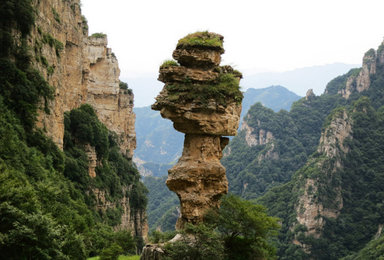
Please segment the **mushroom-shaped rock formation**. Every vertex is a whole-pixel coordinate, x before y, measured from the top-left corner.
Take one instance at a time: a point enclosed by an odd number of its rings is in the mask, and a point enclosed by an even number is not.
[[[194,224],[202,222],[206,210],[219,207],[219,200],[222,195],[227,193],[228,185],[225,173],[225,169],[220,162],[222,151],[228,143],[228,138],[222,137],[236,135],[239,123],[241,110],[242,93],[239,88],[239,82],[242,77],[241,73],[228,66],[219,66],[223,52],[223,35],[207,32],[198,32],[186,36],[179,41],[173,54],[174,60],[164,62],[160,69],[159,80],[165,83],[164,88],[157,97],[152,109],[160,111],[162,117],[172,120],[176,130],[185,133],[184,149],[181,157],[176,165],[169,170],[168,178],[166,183],[170,190],[174,191],[179,197],[181,206],[181,217],[177,220],[176,228],[181,230],[186,222]]]

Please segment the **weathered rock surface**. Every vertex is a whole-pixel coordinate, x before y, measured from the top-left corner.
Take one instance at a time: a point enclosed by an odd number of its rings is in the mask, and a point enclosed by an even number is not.
[[[338,93],[341,94],[344,98],[348,99],[353,92],[361,92],[370,88],[371,82],[371,77],[376,74],[378,68],[382,68],[384,64],[384,41],[379,47],[377,51],[371,49],[365,53],[363,58],[362,67],[360,71],[356,75],[352,75],[347,79],[345,87],[339,90]]]
[[[335,186],[336,182],[332,180],[337,170],[343,167],[340,157],[349,152],[348,147],[343,143],[347,138],[351,138],[352,128],[352,123],[345,109],[337,112],[330,123],[322,132],[318,153],[325,155],[323,159],[316,161],[314,165],[322,175],[326,175],[325,178],[329,183],[324,183],[324,180],[319,180],[319,177],[310,177],[305,180],[304,192],[300,197],[296,209],[297,216],[296,217],[297,223],[306,227],[305,235],[308,236],[312,235],[315,239],[321,236],[325,223],[325,218],[332,218],[334,219],[338,217],[343,207],[343,200],[341,192],[341,186]],[[332,181],[334,188],[333,187],[334,196],[331,203],[324,204],[319,193],[319,188],[323,185],[331,185]],[[310,252],[308,245],[302,244],[295,238],[293,243],[301,246],[306,252]],[[331,159],[335,163],[328,164]]]
[[[119,88],[119,77],[120,71],[116,57],[107,46],[108,42],[104,34],[88,37],[88,28],[85,18],[81,16],[80,0],[32,0],[36,13],[36,25],[33,29],[28,44],[33,47],[34,62],[33,66],[38,69],[48,82],[55,89],[54,98],[49,104],[50,114],[40,113],[38,127],[42,128],[46,133],[59,147],[63,149],[64,125],[64,113],[87,103],[94,107],[100,121],[106,125],[108,129],[116,132],[121,152],[130,159],[136,146],[136,139],[134,126],[135,122],[135,116],[133,112],[133,95],[129,90]],[[144,211],[131,214],[129,198],[122,198],[121,204],[124,211],[119,228],[134,230],[137,235],[146,237],[148,229]],[[89,160],[89,173],[90,177],[96,177],[95,168],[98,162],[94,147],[85,147]],[[107,196],[100,191],[96,191],[95,195],[98,199],[98,205],[102,207],[111,207],[116,205],[109,204],[108,200],[102,200]]]
[[[179,161],[173,168],[169,170],[169,174],[166,183],[170,190],[174,191],[179,196],[181,207],[181,218],[177,220],[176,228],[179,229],[183,227],[184,223],[192,223],[194,224],[202,222],[204,214],[209,208],[219,208],[219,200],[221,196],[227,193],[228,187],[228,183],[225,174],[225,168],[221,165],[220,160],[222,156],[222,151],[228,142],[228,139],[217,136],[187,134],[185,137],[183,154]]]
[[[89,175],[91,178],[95,178],[96,176],[96,171],[95,171],[97,164],[97,156],[95,147],[92,146],[88,144],[86,145],[85,145],[84,149],[87,155],[89,163],[88,168]]]
[[[119,88],[119,76],[120,72],[117,60],[111,50],[107,46],[108,42],[106,36],[101,35],[93,37],[88,37],[87,25],[81,15],[80,0],[66,1],[54,1],[42,0],[36,2],[36,26],[30,40],[38,48],[35,52],[36,59],[43,57],[46,59],[50,71],[41,63],[35,62],[34,66],[40,70],[47,80],[55,89],[55,98],[50,105],[51,114],[40,113],[39,126],[46,130],[47,135],[51,137],[58,146],[62,148],[64,132],[64,112],[77,108],[82,104],[87,103],[94,107],[99,118],[109,129],[117,133],[121,151],[128,157],[132,157],[136,144],[136,138],[134,128],[135,116],[133,112],[133,94]],[[63,49],[59,50],[43,41],[47,36],[63,44]],[[60,16],[55,18],[53,10]]]
[[[212,71],[211,70],[205,71],[199,69],[195,69],[187,68],[183,66],[171,66],[173,67],[161,68],[160,69],[160,74],[158,80],[164,82],[164,83],[169,82],[184,82],[187,80],[201,82],[211,82],[217,79],[220,73]]]
[[[255,129],[249,126],[246,120],[244,120],[240,130],[245,132],[245,140],[248,146],[250,147],[258,145],[262,145],[267,144],[274,140],[274,138],[272,132],[264,130],[265,129]]]
[[[183,66],[189,67],[189,68],[212,69],[220,65],[221,59],[222,50],[212,50],[205,48],[201,48],[197,47],[195,48],[181,48],[176,49],[173,53],[173,58],[179,62]]]
[[[208,208],[219,208],[219,200],[222,195],[227,193],[228,185],[225,173],[225,168],[221,165],[220,161],[224,147],[228,144],[228,139],[220,136],[236,135],[241,113],[241,103],[229,96],[229,94],[225,103],[220,103],[213,97],[203,103],[197,93],[193,100],[173,99],[167,89],[167,86],[180,82],[184,84],[184,91],[188,93],[188,88],[192,90],[201,84],[206,88],[214,88],[218,83],[216,79],[225,74],[231,74],[231,78],[237,78],[237,84],[242,75],[236,72],[229,66],[219,67],[221,55],[224,51],[221,47],[214,47],[180,45],[180,40],[177,49],[173,52],[173,56],[181,66],[161,67],[159,79],[166,84],[156,100],[156,104],[152,105],[152,109],[159,110],[162,116],[173,121],[175,129],[186,134],[183,153],[177,164],[168,172],[167,186],[179,196],[181,207],[181,217],[177,220],[176,228],[181,230],[186,222],[196,224],[203,221],[203,217]],[[211,33],[205,33],[204,37],[215,38],[222,43],[223,36]]]

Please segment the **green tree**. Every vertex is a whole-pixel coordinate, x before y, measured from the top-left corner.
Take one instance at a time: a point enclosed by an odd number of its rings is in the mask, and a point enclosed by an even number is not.
[[[276,235],[279,228],[278,219],[269,216],[265,213],[266,209],[262,206],[253,204],[234,195],[228,195],[222,199],[220,210],[212,210],[207,213],[205,220],[205,224],[195,225],[187,224],[185,228],[181,233],[181,239],[176,242],[168,244],[166,248],[167,257],[171,259],[237,259],[241,260],[254,259],[275,259],[276,251],[272,243],[272,238]]]
[[[185,229],[181,233],[181,239],[173,243],[168,243],[165,248],[166,254],[166,259],[182,259],[205,260],[219,260],[224,259],[224,249],[223,242],[220,236],[217,232],[214,232],[213,226],[201,224],[199,225],[186,224]]]
[[[273,259],[276,252],[271,242],[271,238],[277,235],[277,231],[279,228],[278,219],[267,215],[264,207],[257,205],[231,194],[223,198],[221,204],[220,208],[217,212],[211,211],[207,216],[207,220],[216,224],[219,232],[224,242],[225,250],[228,259],[257,259],[261,258],[266,259]]]
[[[123,249],[117,243],[113,243],[107,248],[103,249],[100,255],[100,260],[117,260],[119,256],[119,255],[123,253]]]

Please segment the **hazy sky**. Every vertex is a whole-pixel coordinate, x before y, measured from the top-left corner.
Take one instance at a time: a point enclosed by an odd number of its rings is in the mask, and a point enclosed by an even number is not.
[[[384,0],[378,0],[267,0],[188,0],[82,0],[82,11],[88,20],[90,33],[101,32],[108,34],[109,44],[118,58],[123,78],[156,74],[162,61],[170,58],[178,39],[189,33],[201,30],[208,30],[222,34],[225,38],[224,45],[226,52],[223,56],[223,63],[233,65],[241,71],[248,73],[261,71],[284,71],[307,66],[327,64],[337,62],[360,64],[363,53],[372,47],[376,48],[382,42],[384,34]]]

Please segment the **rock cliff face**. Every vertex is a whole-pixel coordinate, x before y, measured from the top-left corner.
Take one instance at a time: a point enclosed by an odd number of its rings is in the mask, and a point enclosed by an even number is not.
[[[136,139],[134,126],[135,118],[133,111],[133,95],[130,90],[119,86],[119,76],[120,72],[117,60],[111,49],[107,47],[107,37],[103,34],[98,34],[88,37],[88,29],[86,19],[81,15],[80,0],[74,0],[65,1],[59,0],[34,0],[33,2],[36,12],[36,23],[29,40],[29,44],[33,47],[34,67],[38,69],[55,90],[53,101],[49,104],[50,114],[40,113],[38,125],[61,148],[63,148],[64,126],[64,113],[76,108],[85,103],[90,104],[95,110],[101,122],[106,125],[108,129],[116,133],[121,152],[128,158],[132,158],[136,143]],[[145,212],[141,212],[136,216],[131,216],[128,197],[122,202],[124,210],[120,228],[130,228],[145,237],[147,230]],[[90,177],[96,177],[95,167],[98,163],[94,147],[87,145],[85,149],[89,159],[89,173]],[[107,202],[100,199],[97,203],[99,207],[109,207]],[[97,198],[104,191],[95,191]]]
[[[159,78],[165,85],[151,109],[160,111],[162,117],[172,120],[176,130],[185,133],[184,149],[181,157],[178,162],[169,172],[168,178],[166,183],[170,190],[174,191],[179,197],[181,206],[181,217],[177,220],[176,228],[181,229],[185,223],[197,223],[202,222],[205,211],[211,208],[219,208],[219,198],[228,191],[228,184],[225,174],[225,169],[220,162],[222,151],[228,143],[228,139],[221,136],[236,135],[240,117],[241,108],[239,96],[220,91],[220,86],[234,87],[233,91],[242,94],[238,89],[238,84],[241,74],[235,71],[230,66],[219,67],[221,59],[220,55],[225,51],[222,47],[223,36],[207,32],[190,35],[180,40],[173,56],[180,64],[173,62],[171,66],[162,65]],[[181,42],[191,39],[195,42],[203,42],[207,39],[216,40],[219,45],[213,46],[207,46],[203,44],[193,45]],[[218,90],[216,94],[207,97],[206,93],[214,93]],[[224,95],[224,99],[218,99],[219,95]],[[223,77],[231,79],[223,82]]]
[[[85,18],[81,16],[79,0],[65,1],[52,1],[43,0],[35,2],[37,13],[36,25],[30,41],[35,51],[35,65],[55,89],[55,98],[50,105],[51,115],[41,114],[39,124],[60,148],[63,144],[64,125],[63,120],[65,112],[78,107],[86,102],[94,107],[100,120],[112,131],[118,135],[121,151],[128,157],[132,157],[136,144],[134,128],[135,117],[133,111],[133,94],[127,90],[119,88],[119,76],[120,72],[117,60],[111,49],[107,48],[107,40],[106,35],[100,34],[88,37],[87,25]]]
[[[342,189],[340,185],[336,186],[334,181],[337,170],[343,167],[341,161],[341,157],[350,151],[344,142],[347,138],[351,138],[352,128],[351,120],[344,109],[335,113],[331,122],[322,132],[318,149],[318,153],[323,155],[323,158],[307,163],[307,165],[312,164],[316,167],[322,176],[316,175],[305,179],[304,192],[299,198],[296,210],[296,219],[298,224],[305,226],[306,230],[305,235],[320,239],[325,223],[325,218],[330,218],[335,219],[339,216],[340,212],[343,207]],[[331,185],[333,182],[333,191],[334,195],[332,199],[332,203],[325,205],[322,199],[323,194],[320,194],[320,187],[326,185]],[[301,243],[295,239],[293,243],[302,246],[305,251],[309,254],[310,248],[306,245]],[[329,164],[329,161],[334,161],[333,164]]]
[[[363,58],[363,62],[362,67],[358,73],[349,77],[346,82],[345,88],[339,90],[338,93],[342,95],[344,98],[348,99],[352,93],[357,92],[361,92],[368,89],[371,84],[371,77],[376,74],[378,67],[384,66],[384,41],[379,47],[377,51],[371,49],[367,52],[365,54]]]
[[[265,129],[256,129],[256,130],[248,125],[246,120],[244,120],[242,126],[241,125],[240,131],[245,131],[245,140],[248,146],[250,147],[258,145],[262,145],[270,143],[274,138],[272,132],[264,130]],[[258,125],[260,126],[260,121]]]

